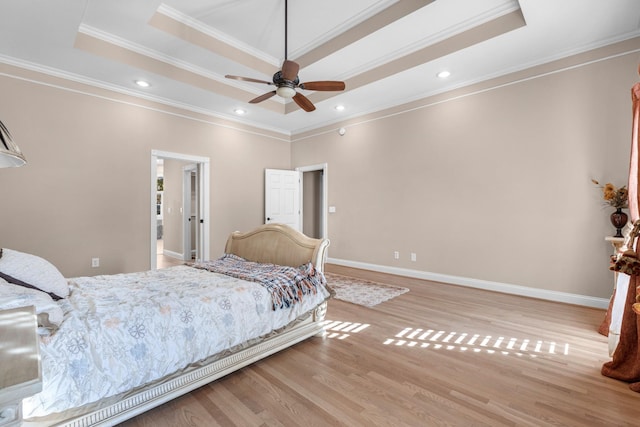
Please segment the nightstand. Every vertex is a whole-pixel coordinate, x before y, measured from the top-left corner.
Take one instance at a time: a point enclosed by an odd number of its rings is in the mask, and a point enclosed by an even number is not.
[[[37,319],[34,306],[30,306],[0,311],[0,427],[19,426],[22,421],[22,399],[34,395],[42,390],[42,378],[39,345],[39,339],[37,331]]]

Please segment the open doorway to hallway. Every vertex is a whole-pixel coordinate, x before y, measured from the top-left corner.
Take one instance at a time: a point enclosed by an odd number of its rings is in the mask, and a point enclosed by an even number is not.
[[[152,269],[182,264],[186,261],[208,259],[209,255],[209,158],[157,151],[153,150],[152,155],[152,197],[153,203],[151,215],[151,246],[150,263]]]
[[[156,197],[157,229],[157,243],[156,247],[157,261],[157,268],[164,268],[181,264],[185,261],[190,261],[195,255],[195,240],[191,236],[196,232],[193,209],[197,211],[197,198],[194,191],[189,191],[192,187],[195,191],[193,184],[188,186],[183,183],[184,178],[181,173],[181,168],[190,167],[189,178],[190,184],[196,179],[195,165],[191,164],[183,166],[186,162],[180,160],[157,158],[157,193]],[[184,228],[182,222],[187,220],[191,229],[188,234],[189,241],[187,246],[182,246]],[[180,204],[182,199],[188,197],[188,205]],[[187,190],[190,194],[184,193]]]
[[[302,232],[309,237],[318,238],[328,238],[327,220],[328,188],[328,163],[313,165],[295,168],[301,173],[301,214]]]

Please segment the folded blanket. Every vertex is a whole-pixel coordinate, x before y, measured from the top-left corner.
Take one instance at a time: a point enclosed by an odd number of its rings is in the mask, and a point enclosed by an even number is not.
[[[312,263],[306,263],[297,268],[249,261],[232,254],[226,254],[216,260],[192,263],[192,267],[203,269],[211,272],[224,274],[233,277],[258,283],[265,287],[271,294],[273,311],[279,308],[287,308],[298,302],[302,301],[303,295],[316,294],[318,286],[326,286],[326,280],[322,272],[316,270]]]

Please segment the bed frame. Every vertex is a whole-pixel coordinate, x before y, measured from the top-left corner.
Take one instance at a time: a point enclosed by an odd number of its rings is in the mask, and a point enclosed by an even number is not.
[[[104,402],[98,406],[80,414],[71,415],[63,419],[49,420],[42,422],[24,422],[22,426],[64,426],[68,427],[113,426],[202,386],[308,338],[323,333],[322,323],[328,306],[326,302],[314,310],[311,316],[266,338],[258,343],[217,359],[210,363],[194,368],[150,386]],[[318,270],[323,271],[326,254],[329,243],[328,239],[312,239],[285,225],[279,224],[268,224],[246,233],[235,232],[230,235],[226,243],[225,252],[234,254],[249,260],[297,267],[311,261]]]

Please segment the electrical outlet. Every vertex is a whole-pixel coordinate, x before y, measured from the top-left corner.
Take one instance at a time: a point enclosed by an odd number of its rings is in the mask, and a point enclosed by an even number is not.
[[[95,268],[100,266],[100,262],[99,258],[96,257],[91,259],[91,265],[94,269]]]
[[[412,262],[416,262],[417,258],[417,257],[416,253],[411,253],[411,260]]]
[[[400,258],[400,254],[399,251],[394,251],[393,255],[396,260]]]

